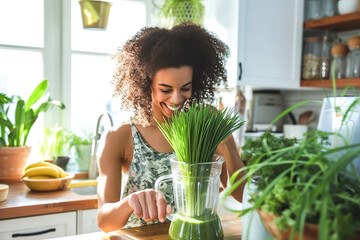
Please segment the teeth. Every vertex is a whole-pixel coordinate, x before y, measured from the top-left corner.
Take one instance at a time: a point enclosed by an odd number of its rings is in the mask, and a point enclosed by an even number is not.
[[[175,108],[172,106],[167,105],[167,106],[170,110],[174,111],[179,109],[179,107],[175,107]]]

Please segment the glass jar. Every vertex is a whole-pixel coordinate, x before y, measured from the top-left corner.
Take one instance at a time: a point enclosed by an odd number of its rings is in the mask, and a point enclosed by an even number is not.
[[[302,74],[302,79],[306,80],[313,79],[319,79],[320,77],[320,66],[321,42],[321,38],[319,37],[310,37],[312,38],[307,38],[304,40],[305,42],[303,57]]]
[[[350,51],[347,57],[347,63],[346,77],[349,78],[360,78],[360,36],[354,36],[348,40],[348,45],[350,49]]]
[[[199,240],[203,239],[210,240],[220,240],[224,239],[221,223],[217,213],[220,182],[220,176],[222,169],[224,158],[218,155],[214,155],[212,160],[204,162],[191,164],[178,160],[176,156],[170,159],[171,168],[172,174],[163,176],[157,179],[155,183],[155,190],[159,190],[161,183],[172,179],[173,185],[173,191],[176,212],[167,217],[171,218],[171,223],[169,229],[169,239],[174,240]]]
[[[333,44],[332,39],[329,35],[325,35],[322,39],[321,48],[321,53],[320,68],[319,70],[321,79],[329,79],[330,73],[331,54],[331,50],[332,44]]]
[[[320,17],[320,0],[306,0],[305,3],[305,9],[304,14],[305,12],[304,21],[311,20],[319,19]]]
[[[320,16],[321,18],[334,16],[335,15],[337,14],[337,0],[320,0]]]
[[[332,47],[331,52],[333,58],[331,66],[334,76],[335,79],[342,79],[346,77],[346,56],[349,50],[346,44],[337,44]],[[330,79],[332,79],[332,76],[330,76]]]

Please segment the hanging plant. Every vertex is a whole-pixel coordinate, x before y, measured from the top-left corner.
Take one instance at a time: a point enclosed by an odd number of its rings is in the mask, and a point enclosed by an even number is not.
[[[159,9],[159,16],[160,20],[165,27],[171,27],[179,24],[183,22],[192,22],[199,25],[203,25],[204,16],[205,12],[205,8],[202,2],[204,0],[165,0],[162,6],[157,5],[154,0],[153,1],[153,5]]]

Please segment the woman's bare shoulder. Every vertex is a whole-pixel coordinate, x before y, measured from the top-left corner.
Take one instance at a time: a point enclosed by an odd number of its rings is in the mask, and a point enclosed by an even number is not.
[[[112,150],[117,149],[121,151],[122,150],[126,150],[130,146],[132,138],[131,127],[129,123],[130,122],[125,122],[118,125],[114,126],[113,126],[106,132],[103,141],[104,145],[105,144],[104,148],[111,148]]]
[[[130,136],[131,134],[131,127],[129,122],[124,122],[120,124],[115,126],[112,126],[109,130],[107,134],[107,136],[114,137],[123,137]]]

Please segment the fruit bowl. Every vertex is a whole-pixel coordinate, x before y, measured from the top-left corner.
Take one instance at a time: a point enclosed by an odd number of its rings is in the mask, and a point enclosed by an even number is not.
[[[75,175],[74,173],[66,173],[66,176],[62,178],[53,178],[41,179],[25,177],[24,176],[23,180],[27,187],[34,191],[52,191],[61,190],[68,186]]]

